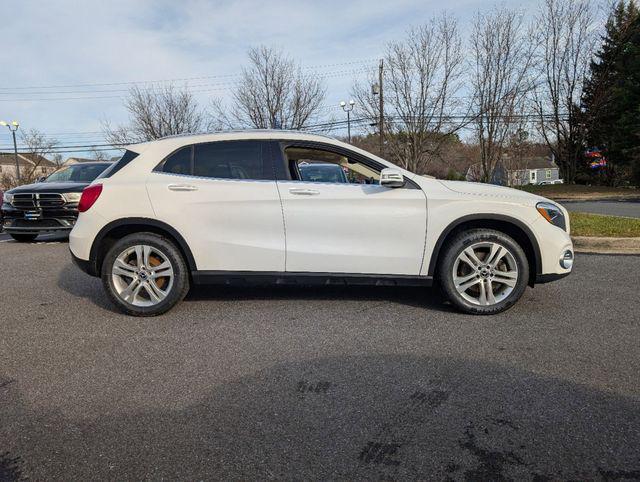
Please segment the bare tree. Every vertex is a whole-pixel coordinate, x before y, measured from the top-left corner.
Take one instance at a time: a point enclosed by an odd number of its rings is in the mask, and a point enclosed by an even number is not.
[[[7,188],[14,187],[20,184],[28,184],[36,181],[37,178],[41,177],[44,173],[40,168],[49,171],[50,166],[49,161],[46,156],[52,153],[58,144],[58,141],[47,136],[35,128],[21,131],[20,136],[21,147],[19,156],[23,159],[20,163],[20,183],[18,182],[17,173],[4,172],[0,178],[0,185]]]
[[[56,169],[59,169],[64,164],[64,160],[62,155],[61,153],[58,153],[54,154],[51,160],[54,164]]]
[[[21,172],[21,179],[23,183],[28,183],[33,182],[43,174],[37,170],[42,167],[49,168],[49,162],[46,156],[50,154],[58,144],[58,141],[45,135],[37,129],[33,128],[21,133],[21,142],[23,146],[23,156],[30,160],[32,164],[26,166]]]
[[[386,150],[393,160],[402,166],[415,172],[425,172],[432,160],[440,156],[443,145],[467,123],[466,112],[454,114],[464,104],[457,95],[462,85],[464,66],[460,35],[455,18],[443,15],[422,26],[410,29],[402,41],[388,43],[385,54],[383,78],[385,105]],[[373,71],[368,84],[356,83],[353,90],[360,115],[370,119],[379,119],[380,111],[377,98],[370,87],[376,80]]]
[[[108,161],[110,157],[109,156],[106,151],[93,147],[91,150],[91,158],[97,161]]]
[[[243,70],[241,79],[233,93],[231,105],[227,107],[219,100],[213,102],[213,117],[210,126],[214,128],[269,128],[300,129],[312,123],[317,119],[321,105],[325,97],[325,87],[319,79],[304,73],[292,60],[279,51],[265,46],[249,49],[249,67]]]
[[[471,84],[473,91],[472,103],[474,111],[474,124],[476,136],[480,149],[480,181],[487,182],[491,181],[497,166],[503,157],[505,145],[508,138],[518,127],[518,112],[522,110],[522,106],[531,87],[529,72],[531,66],[533,45],[530,41],[530,35],[524,29],[522,16],[513,10],[502,9],[486,14],[476,14],[471,38],[472,72]]]
[[[595,45],[595,37],[593,33],[593,14],[590,2],[586,0],[545,0],[536,19],[536,23],[538,27],[536,61],[540,80],[534,92],[534,104],[538,117],[538,130],[553,153],[563,178],[568,183],[574,183],[578,158],[580,157],[585,134],[578,107],[582,93],[583,83]]]
[[[115,146],[157,139],[171,135],[190,133],[196,133],[202,130],[205,117],[188,87],[178,88],[171,84],[158,87],[152,87],[144,88],[136,86],[130,90],[129,95],[124,104],[131,116],[130,125],[112,127],[109,122],[103,122],[103,128],[107,141]]]

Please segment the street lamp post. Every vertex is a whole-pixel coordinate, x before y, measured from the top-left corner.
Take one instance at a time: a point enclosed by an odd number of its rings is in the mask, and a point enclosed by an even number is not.
[[[355,100],[350,100],[347,108],[347,103],[344,101],[340,101],[340,105],[345,112],[347,113],[348,131],[348,142],[351,143],[350,119],[350,113],[353,109],[355,104]]]
[[[14,158],[16,166],[16,172],[18,184],[20,184],[21,180],[20,173],[18,156],[16,138],[16,132],[19,127],[19,123],[16,121],[12,121],[11,123],[3,121],[0,121],[0,125],[8,127],[12,134],[13,141],[14,147]]]

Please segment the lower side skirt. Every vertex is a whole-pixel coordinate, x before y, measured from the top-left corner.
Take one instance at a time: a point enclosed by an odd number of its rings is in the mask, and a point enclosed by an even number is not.
[[[434,278],[423,276],[366,274],[334,273],[279,272],[254,272],[248,271],[244,272],[232,271],[193,271],[192,276],[194,284],[252,285],[344,285],[379,286],[432,286]]]

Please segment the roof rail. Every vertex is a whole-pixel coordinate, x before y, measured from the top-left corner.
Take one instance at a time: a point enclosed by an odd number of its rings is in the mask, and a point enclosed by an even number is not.
[[[309,132],[304,130],[282,129],[259,129],[249,128],[247,129],[238,129],[218,130],[196,133],[188,133],[176,134],[162,137],[156,140],[170,139],[175,138],[194,136],[200,136],[217,134],[238,133],[254,133],[258,132],[265,133],[278,133],[301,134],[312,135],[320,137],[324,137],[330,139],[336,139],[328,135]]]

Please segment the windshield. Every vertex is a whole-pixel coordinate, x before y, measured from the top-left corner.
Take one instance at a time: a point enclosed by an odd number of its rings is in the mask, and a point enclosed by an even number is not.
[[[85,165],[77,164],[65,167],[64,167],[47,177],[43,182],[68,182],[89,183],[96,179],[110,164],[103,163],[101,164],[95,164]]]

